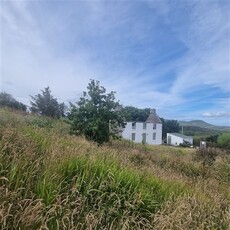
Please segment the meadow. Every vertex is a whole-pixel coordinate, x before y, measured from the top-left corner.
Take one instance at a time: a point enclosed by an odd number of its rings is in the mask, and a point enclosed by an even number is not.
[[[36,116],[5,109],[0,109],[0,229],[226,229],[230,229],[230,153],[226,150],[211,149],[206,152],[188,148],[177,148],[166,146],[158,146],[138,145],[125,141],[114,141],[108,144],[99,146],[80,137],[69,135],[69,126],[66,122],[49,118]]]

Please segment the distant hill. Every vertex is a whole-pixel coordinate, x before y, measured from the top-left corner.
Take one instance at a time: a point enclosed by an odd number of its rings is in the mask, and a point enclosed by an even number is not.
[[[202,130],[207,132],[208,130],[217,131],[223,131],[221,132],[225,131],[230,132],[230,127],[226,126],[216,126],[208,123],[202,120],[194,120],[190,121],[179,121],[179,124],[184,127],[185,127],[186,130],[186,127],[190,129],[192,128],[192,127],[198,131],[198,130],[201,131],[201,128]]]
[[[195,126],[207,129],[209,129],[223,131],[230,131],[230,127],[226,126],[216,126],[208,123],[202,120],[194,120],[190,121],[179,121],[179,124],[182,126]]]

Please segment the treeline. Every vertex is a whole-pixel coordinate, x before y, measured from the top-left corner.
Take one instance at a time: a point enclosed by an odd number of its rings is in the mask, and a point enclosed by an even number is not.
[[[11,95],[5,92],[1,92],[0,95],[0,107],[6,107],[14,109],[23,111],[25,112],[29,110],[32,113],[40,115],[48,116],[53,118],[57,118],[64,117],[66,113],[67,106],[63,103],[59,103],[56,98],[55,98],[51,95],[51,91],[49,87],[47,87],[43,90],[41,90],[41,94],[39,93],[40,94],[34,96],[30,96],[31,98],[31,106],[27,106],[24,104],[18,101]]]
[[[27,110],[27,106],[22,103],[18,101],[11,95],[5,92],[1,92],[0,95],[0,106],[3,107],[13,108],[13,109],[25,111]]]

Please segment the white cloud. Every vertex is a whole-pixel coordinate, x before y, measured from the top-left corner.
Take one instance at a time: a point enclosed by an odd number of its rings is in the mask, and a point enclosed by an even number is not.
[[[19,2],[12,2],[10,1],[3,4],[2,15],[4,29],[1,35],[2,39],[2,71],[1,88],[8,92],[13,94],[17,98],[22,98],[24,103],[29,104],[29,95],[33,95],[38,93],[47,86],[51,86],[51,90],[58,99],[64,101],[74,99],[76,100],[76,97],[86,86],[92,73],[89,69],[86,58],[84,54],[74,55],[70,58],[63,56],[64,57],[55,56],[52,45],[47,42],[42,33],[35,20],[28,9],[29,2],[23,1],[19,5]],[[8,81],[12,84],[7,84]]]
[[[227,112],[221,111],[219,112],[206,112],[201,115],[204,117],[230,117],[230,112]]]
[[[186,16],[183,26],[175,29],[176,32],[182,41],[187,47],[189,49],[182,63],[184,63],[178,68],[177,75],[177,80],[175,81],[171,91],[176,94],[182,94],[191,88],[198,86],[205,85],[215,86],[225,91],[229,91],[230,87],[230,48],[229,31],[230,25],[228,8],[225,9],[221,4],[217,4],[213,2],[198,2],[188,8],[190,10]]]
[[[229,15],[227,7],[211,2],[200,2],[177,4],[165,1],[161,2],[144,1],[140,2],[126,2],[82,1],[52,2],[54,7],[61,3],[68,8],[49,9],[44,2],[52,3],[48,1],[2,1],[1,42],[1,48],[2,52],[0,88],[10,93],[23,102],[28,104],[29,99],[28,95],[38,94],[45,86],[50,86],[55,97],[62,101],[75,100],[85,88],[90,78],[100,80],[102,85],[109,91],[113,90],[117,91],[117,97],[123,104],[141,107],[155,107],[164,113],[176,115],[178,106],[191,103],[191,99],[183,95],[199,86],[207,85],[213,87],[217,87],[223,92],[229,92],[230,87],[229,70],[230,63],[229,56],[229,30],[230,24],[227,19]],[[169,49],[161,55],[157,48],[168,44],[158,44],[165,35],[169,36],[174,35],[187,49],[186,53],[180,58],[169,61],[164,65],[157,65],[177,53],[178,49]],[[161,89],[165,84],[167,76],[172,70],[177,79],[162,92]],[[158,21],[166,22],[168,31],[158,30]],[[216,105],[217,109],[223,105],[217,98]],[[143,11],[140,15],[140,9],[144,6],[150,6]],[[88,46],[87,39],[94,42],[92,46]],[[227,110],[227,103],[225,99],[223,110]],[[208,109],[204,111],[199,111],[194,115],[205,113]],[[193,116],[191,112],[180,116]],[[140,54],[142,48],[147,51]],[[101,39],[98,45],[97,38]],[[145,19],[145,13],[149,15]]]

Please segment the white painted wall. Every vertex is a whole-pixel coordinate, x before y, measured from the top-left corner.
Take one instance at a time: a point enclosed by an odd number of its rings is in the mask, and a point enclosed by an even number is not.
[[[167,143],[170,144],[169,141],[169,135],[171,138],[171,145],[177,146],[178,145],[182,144],[183,142],[183,138],[179,137],[169,134],[167,134]]]
[[[127,122],[125,128],[123,129],[122,136],[123,138],[128,140],[132,140],[132,132],[133,133],[135,133],[135,140],[133,140],[136,143],[142,143],[143,133],[146,133],[146,143],[152,145],[158,145],[162,144],[162,124],[156,124],[156,125],[152,123],[145,123],[146,125],[146,129],[143,128],[143,122],[136,122],[136,127],[134,130],[132,127],[132,123],[134,122]],[[153,133],[156,133],[156,137],[154,141],[153,139]],[[155,126],[157,127],[154,127]]]
[[[189,136],[182,138],[183,137],[179,137],[175,135],[168,133],[167,134],[167,144],[170,144],[169,141],[169,136],[171,137],[171,145],[177,146],[181,144],[183,144],[184,140],[187,141],[192,145],[193,143],[193,138]]]

